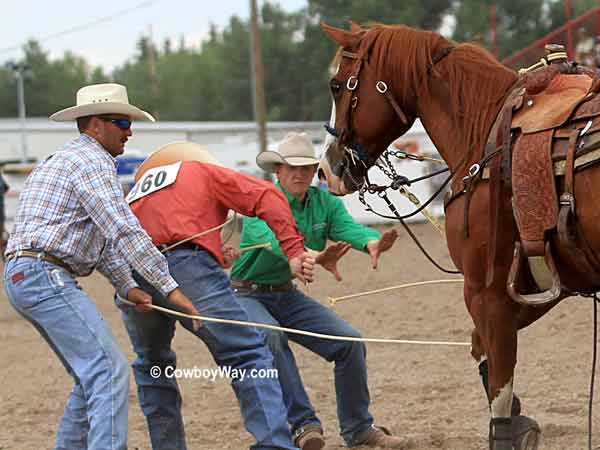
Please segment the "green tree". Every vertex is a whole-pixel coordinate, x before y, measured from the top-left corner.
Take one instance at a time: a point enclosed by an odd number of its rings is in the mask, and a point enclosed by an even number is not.
[[[496,27],[499,56],[502,59],[531,44],[566,23],[566,14],[564,0],[522,0],[518,1],[510,0],[460,0],[457,5],[455,13],[456,25],[453,38],[460,42],[465,41],[478,41],[491,50],[491,6],[496,5]],[[575,18],[594,7],[598,6],[597,0],[576,0],[571,2],[571,19]],[[591,28],[590,33],[595,29],[595,24]],[[564,39],[559,37],[557,41]]]
[[[218,55],[220,59],[219,70],[214,75],[222,77],[215,88],[221,95],[222,108],[217,112],[218,116],[217,120],[250,120],[253,116],[253,106],[251,90],[250,67],[250,44],[248,23],[235,16],[230,19],[229,26],[224,30],[221,44],[218,48]]]
[[[546,0],[548,11],[548,17],[549,21],[548,26],[548,31],[558,28],[566,23],[566,9],[564,0]],[[573,19],[596,7],[600,6],[597,0],[572,0],[570,4],[571,4],[570,18]]]
[[[388,24],[403,24],[428,29],[438,29],[445,15],[451,11],[452,0],[406,0],[401,3],[382,0],[309,0],[305,17],[304,32],[304,39],[300,44],[300,52],[297,60],[304,63],[297,65],[302,81],[302,89],[306,92],[305,101],[301,104],[299,120],[326,120],[330,115],[331,101],[328,96],[323,94],[326,90],[330,76],[328,70],[336,49],[335,44],[325,36],[319,24],[322,21],[335,26],[347,28],[349,20],[362,24],[370,22],[380,22]]]
[[[29,67],[31,76],[25,80],[26,103],[27,115],[37,117],[47,116],[53,112],[66,107],[72,105],[77,90],[89,82],[89,71],[88,66],[84,59],[70,52],[66,52],[61,59],[50,61],[47,54],[41,47],[39,43],[32,40],[27,43],[24,48],[25,56],[23,62]]]
[[[510,0],[462,0],[456,11],[456,27],[453,37],[458,41],[477,41],[491,50],[491,10],[492,4],[496,4],[497,45],[500,58],[503,58],[528,45],[545,34],[548,29],[548,23],[545,13],[545,0],[521,0],[517,2]]]
[[[267,100],[268,120],[298,120],[302,117],[301,108],[307,97],[303,80],[305,74],[301,66],[300,45],[303,39],[302,18],[300,14],[288,14],[278,6],[265,3],[262,9],[262,23],[261,32],[262,50],[265,69],[265,89]]]
[[[70,52],[66,52],[61,58],[50,60],[47,53],[36,40],[31,40],[24,45],[24,58],[16,62],[29,67],[28,74],[24,81],[26,112],[28,117],[46,117],[58,110],[72,105],[74,100],[76,91],[81,87],[92,82],[105,82],[109,79],[100,68],[92,69],[82,57],[77,56]],[[17,117],[16,94],[16,82],[11,70],[4,68],[0,70],[0,117]]]
[[[158,57],[158,53],[152,42],[147,37],[143,36],[136,42],[137,53],[132,60],[127,62],[121,67],[116,68],[113,73],[113,77],[116,82],[127,86],[130,101],[132,101],[144,108],[156,116],[159,116],[160,107],[157,96],[157,92],[160,88],[158,85],[158,78],[156,70],[156,61]]]
[[[15,81],[11,70],[0,66],[0,117],[17,117],[17,106]]]
[[[371,21],[380,22],[388,24],[403,24],[428,29],[438,29],[444,16],[450,9],[453,2],[449,0],[407,0],[400,3],[387,0],[308,0],[308,16],[318,21],[322,20],[334,26],[345,26],[349,20],[359,23]]]

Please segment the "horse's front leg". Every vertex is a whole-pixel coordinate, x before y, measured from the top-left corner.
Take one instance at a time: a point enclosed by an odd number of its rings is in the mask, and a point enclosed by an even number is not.
[[[488,397],[490,404],[491,417],[490,424],[490,450],[513,450],[512,440],[511,417],[511,410],[513,395],[513,379],[516,362],[517,340],[516,309],[512,301],[501,291],[497,289],[485,289],[477,326],[486,350],[489,374],[488,379]]]
[[[472,338],[472,355],[479,363],[480,375],[486,391],[491,412],[490,429],[490,450],[535,450],[539,444],[540,428],[534,420],[520,414],[520,401],[513,393],[513,379],[516,362],[518,319],[520,306],[515,304],[501,289],[485,289],[474,296],[470,303],[470,311],[476,325]]]
[[[489,371],[487,355],[477,329],[473,329],[471,339],[471,354],[475,361],[477,361],[479,374],[488,402],[491,403],[489,396]],[[511,417],[519,416],[521,413],[521,402],[518,396],[513,391],[513,396],[511,410]]]

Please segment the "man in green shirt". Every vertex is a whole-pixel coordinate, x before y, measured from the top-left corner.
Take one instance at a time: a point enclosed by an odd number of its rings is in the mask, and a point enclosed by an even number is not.
[[[293,355],[287,343],[290,339],[335,364],[334,373],[338,416],[342,437],[350,448],[359,445],[377,448],[406,448],[410,441],[390,435],[384,429],[374,427],[369,408],[370,398],[367,384],[366,347],[362,342],[337,341],[265,330],[267,341],[273,353],[296,445],[303,450],[320,450],[324,444],[321,424],[306,393]],[[351,247],[370,254],[372,267],[376,267],[380,254],[390,248],[397,238],[397,230],[390,230],[383,235],[354,221],[339,198],[311,185],[318,164],[312,143],[306,134],[291,133],[284,138],[276,152],[269,151],[258,154],[257,164],[268,172],[276,172],[278,179],[277,187],[287,196],[298,228],[305,239],[305,247],[319,252],[315,260],[340,279],[336,261]],[[245,218],[243,226],[240,247],[269,242],[272,246],[271,250],[261,249],[247,251],[234,265],[231,272],[232,286],[240,303],[248,312],[250,320],[325,334],[360,337],[359,332],[330,310],[306,295],[294,285],[285,257],[273,232],[264,221],[254,218]],[[327,239],[340,242],[326,249]]]

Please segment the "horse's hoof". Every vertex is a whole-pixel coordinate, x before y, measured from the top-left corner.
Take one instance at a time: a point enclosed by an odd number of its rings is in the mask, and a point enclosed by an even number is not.
[[[541,429],[538,423],[530,417],[520,415],[512,417],[511,427],[513,446],[515,450],[537,450],[541,442]]]

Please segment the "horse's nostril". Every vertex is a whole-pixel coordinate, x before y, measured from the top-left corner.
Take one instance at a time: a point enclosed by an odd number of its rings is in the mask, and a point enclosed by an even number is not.
[[[317,172],[317,175],[319,180],[324,182],[327,181],[327,178],[323,169],[319,168]]]

